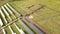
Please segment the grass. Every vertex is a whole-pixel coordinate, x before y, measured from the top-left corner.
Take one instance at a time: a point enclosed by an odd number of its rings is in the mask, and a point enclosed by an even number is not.
[[[27,5],[28,1],[15,1],[15,2],[11,2],[10,4],[14,7],[15,9],[18,10],[20,13],[25,14],[28,13],[28,11],[31,12],[29,9],[26,8],[28,4]],[[30,3],[30,5],[33,3]],[[19,3],[20,5],[18,5]],[[25,3],[24,3],[25,2]],[[16,3],[17,3],[17,4]],[[17,5],[18,5],[18,6]],[[22,8],[22,9],[21,9]]]
[[[58,0],[29,0],[25,1],[20,1],[10,2],[11,5],[20,12],[24,15],[33,11],[37,8],[41,6],[37,6],[37,5],[42,4],[48,6],[43,9],[37,11],[39,12],[37,12],[31,15],[35,18],[32,18],[40,25],[44,27],[44,29],[48,29],[46,30],[51,34],[60,34],[60,30],[59,32],[60,28],[59,26],[60,22],[59,24],[60,20],[60,15],[59,17],[60,9],[60,1]],[[31,5],[35,5],[35,6],[29,9],[27,7]],[[55,10],[52,10],[53,8]],[[51,7],[52,9],[50,9]],[[48,7],[50,8],[47,8]],[[32,10],[31,11],[31,9],[32,9]]]
[[[6,34],[12,34],[9,28],[7,26],[5,29],[4,27]]]
[[[11,0],[1,0],[3,1],[0,0],[0,6],[4,5],[5,4],[9,1]]]
[[[38,24],[39,22],[39,25],[43,26],[48,30],[49,30],[50,34],[59,34],[60,33],[59,29],[60,30],[59,24],[60,24],[58,21],[59,19],[58,13],[56,14],[57,13],[53,11],[46,8],[46,9],[39,10],[41,11],[33,14],[33,15],[35,22],[36,20]],[[47,27],[48,28],[46,28],[46,27]],[[57,33],[57,31],[58,31],[58,32]]]

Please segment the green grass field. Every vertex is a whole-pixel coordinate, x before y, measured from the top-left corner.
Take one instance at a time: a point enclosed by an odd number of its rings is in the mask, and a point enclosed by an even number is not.
[[[5,4],[9,1],[11,0],[0,0],[0,6],[1,6]]]
[[[14,8],[24,15],[28,14],[40,7],[42,5],[43,5],[47,6],[46,7],[40,10],[39,10],[33,14],[31,15],[35,18],[32,18],[40,25],[44,27],[43,29],[45,29],[51,34],[60,34],[60,26],[59,28],[60,22],[60,13],[59,15],[60,11],[60,1],[58,0],[28,0],[26,1],[21,1],[9,2]],[[32,6],[30,5],[35,5],[31,8],[29,9],[26,7]],[[50,8],[51,8],[51,9],[50,10]],[[47,32],[47,34],[48,34],[48,33]],[[40,5],[40,4],[41,4],[41,5]]]

